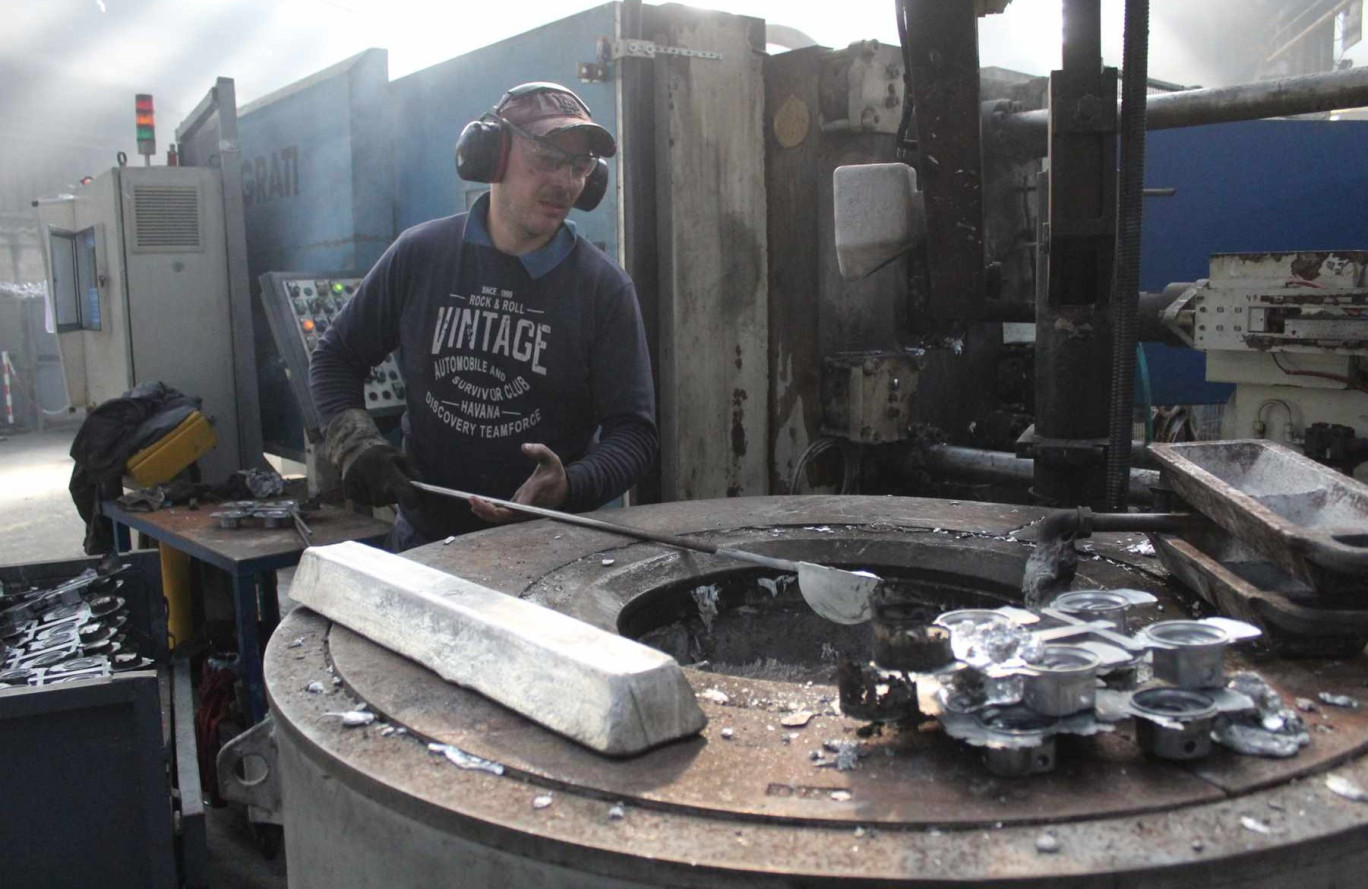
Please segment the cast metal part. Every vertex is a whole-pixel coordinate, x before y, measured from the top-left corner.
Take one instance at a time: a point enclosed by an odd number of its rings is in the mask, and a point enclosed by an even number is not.
[[[1079,646],[1045,646],[1040,658],[1032,662],[1034,673],[1026,676],[1023,701],[1030,709],[1045,716],[1060,717],[1067,716],[1092,708],[1094,704],[1095,679],[1102,662],[1097,655]]]
[[[1099,732],[1060,768],[1011,785],[985,772],[979,754],[940,734],[891,725],[861,741],[857,768],[843,772],[808,758],[827,739],[855,738],[861,722],[834,713],[832,685],[738,677],[685,668],[694,691],[726,694],[726,704],[699,697],[710,724],[703,736],[620,762],[598,757],[306,611],[289,613],[266,651],[265,673],[275,719],[292,882],[303,888],[383,883],[395,888],[449,881],[453,859],[472,881],[502,879],[525,885],[838,886],[844,881],[912,885],[1012,882],[1020,886],[1261,886],[1329,886],[1368,865],[1368,810],[1335,797],[1319,780],[1288,782],[1332,767],[1361,784],[1368,781],[1368,710],[1336,711],[1334,732],[1313,732],[1313,744],[1288,761],[1217,755],[1189,766],[1147,757],[1124,732]],[[1005,536],[1046,514],[1026,507],[879,497],[794,497],[682,502],[633,509],[627,518],[642,525],[773,554],[887,568],[890,575],[959,578],[927,591],[934,599],[954,587],[959,605],[993,605],[1010,600],[1027,548]],[[531,522],[414,550],[407,556],[615,630],[673,602],[654,598],[668,584],[704,583],[739,569],[712,557],[686,555],[581,529]],[[1123,539],[1101,534],[1092,541],[1102,560],[1079,563],[1079,586],[1153,591],[1161,602],[1137,608],[1136,623],[1182,612],[1178,599],[1154,578],[1153,560],[1126,553]],[[1359,686],[1363,660],[1296,662],[1270,658],[1257,667],[1287,700]],[[428,742],[445,743],[504,766],[503,776],[461,769],[427,749]],[[348,728],[322,715],[366,702],[379,718],[371,726]],[[1047,818],[1068,856],[1038,855],[1033,844]],[[780,728],[781,704],[801,706],[815,715],[802,729]],[[1238,825],[1251,811],[1273,824],[1276,833],[1254,838]],[[311,681],[328,681],[330,666],[345,684],[322,695],[304,690]],[[530,801],[550,790],[554,804],[536,811]],[[1231,650],[1232,669],[1245,663],[1242,652]]]
[[[236,529],[242,526],[244,522],[251,516],[251,513],[245,510],[235,509],[230,509],[212,513],[210,517],[217,520],[220,528],[227,529]]]
[[[1134,606],[1153,604],[1157,601],[1153,594],[1135,590],[1075,590],[1059,594],[1051,603],[1049,607],[1078,619],[1089,621],[1102,620],[1107,622],[1111,629],[1122,635],[1130,632],[1127,615]]]
[[[1166,759],[1179,760],[1200,759],[1210,754],[1212,742],[1211,729],[1218,710],[1211,696],[1190,689],[1157,687],[1134,693],[1131,699],[1131,711],[1136,718],[1136,730],[1137,742],[1146,753]]]

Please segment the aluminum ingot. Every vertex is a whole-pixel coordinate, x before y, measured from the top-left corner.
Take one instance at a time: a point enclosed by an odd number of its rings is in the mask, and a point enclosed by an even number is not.
[[[1052,645],[1045,647],[1040,658],[1030,664],[1031,672],[1026,674],[1024,687],[1023,704],[1041,715],[1060,717],[1090,709],[1094,706],[1096,689],[1096,674],[1102,660],[1095,654],[1077,646]]]

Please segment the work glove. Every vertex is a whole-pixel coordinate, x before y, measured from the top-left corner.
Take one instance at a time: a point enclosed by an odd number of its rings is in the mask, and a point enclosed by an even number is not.
[[[362,505],[383,506],[397,503],[407,511],[416,510],[419,495],[410,480],[411,472],[405,455],[381,434],[369,414],[362,408],[341,411],[330,420],[326,430],[327,459],[339,470],[342,477],[344,495]]]
[[[384,506],[397,503],[409,512],[417,507],[418,494],[411,482],[407,457],[397,448],[385,443],[372,445],[357,455],[343,475],[343,489],[346,497],[361,504],[371,506]]]

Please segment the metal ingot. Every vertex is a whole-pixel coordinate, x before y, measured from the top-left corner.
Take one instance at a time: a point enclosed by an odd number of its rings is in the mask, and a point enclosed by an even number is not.
[[[988,746],[985,750],[985,765],[991,774],[1001,777],[1023,777],[1053,771],[1056,761],[1056,743],[1054,734],[1048,732],[1057,721],[1020,707],[985,710],[980,719],[990,736],[1000,736],[1008,745]]]
[[[1074,646],[1052,645],[1045,647],[1039,659],[1031,663],[1032,672],[1025,676],[1023,703],[1035,712],[1048,716],[1060,717],[1090,709],[1095,705],[1096,676],[1101,660],[1095,653]]]
[[[1170,760],[1188,760],[1201,758],[1209,755],[1212,743],[1211,730],[1217,711],[1213,697],[1187,688],[1148,688],[1131,696],[1131,710],[1135,717],[1136,740],[1142,751],[1157,757]]]
[[[1144,630],[1144,634],[1152,644],[1154,676],[1181,688],[1204,688],[1217,687],[1223,684],[1223,661],[1225,648],[1232,640],[1231,634],[1220,627],[1207,622],[1178,620],[1153,624]]]
[[[1050,606],[1082,621],[1106,621],[1112,630],[1124,634],[1129,633],[1127,611],[1135,602],[1124,591],[1102,590],[1077,590],[1063,593],[1054,599]],[[1148,596],[1150,601],[1154,601],[1154,596]]]

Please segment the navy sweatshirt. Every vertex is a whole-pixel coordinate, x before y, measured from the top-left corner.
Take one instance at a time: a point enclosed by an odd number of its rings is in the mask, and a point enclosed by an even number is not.
[[[536,466],[520,452],[521,443],[542,442],[558,454],[566,466],[570,511],[593,509],[621,494],[644,475],[657,450],[653,385],[640,311],[631,279],[602,252],[563,226],[547,246],[519,258],[494,249],[485,227],[487,195],[469,213],[423,223],[404,232],[378,261],[313,352],[309,382],[324,425],[341,410],[363,407],[363,379],[396,346],[408,405],[402,420],[404,446],[416,478],[435,484],[509,500]],[[422,509],[402,516],[427,541],[485,527],[463,503],[422,492]]]

